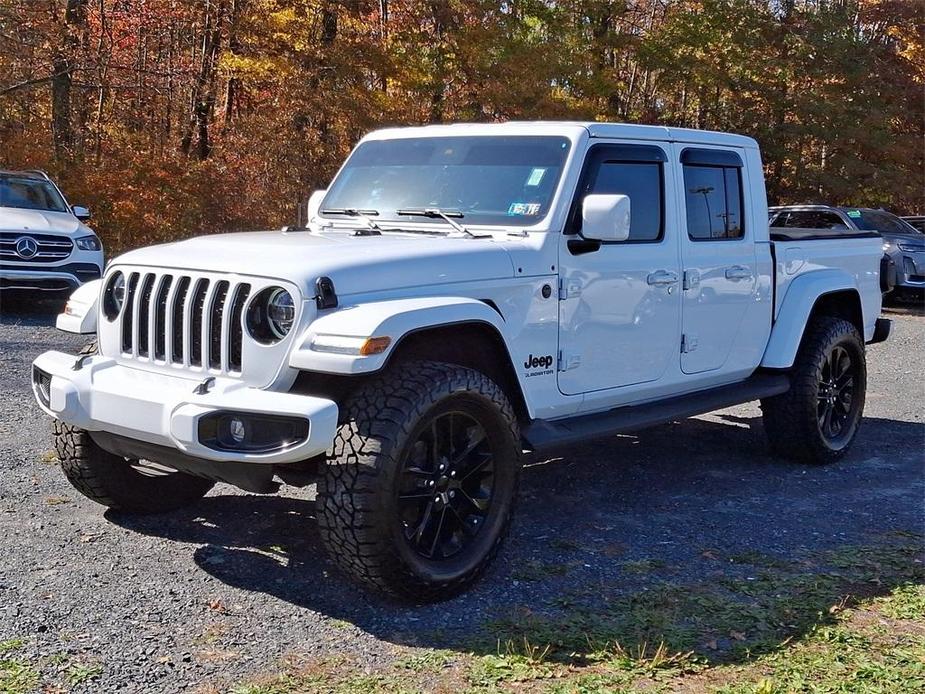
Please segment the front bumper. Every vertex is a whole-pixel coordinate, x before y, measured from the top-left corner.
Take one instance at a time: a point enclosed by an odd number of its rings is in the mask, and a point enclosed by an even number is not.
[[[900,287],[920,288],[925,287],[925,252],[912,252],[902,251],[901,256],[897,261],[898,268],[896,285]]]
[[[170,447],[192,457],[213,461],[282,464],[305,460],[324,453],[332,443],[337,428],[338,408],[333,401],[322,398],[254,389],[232,379],[215,377],[205,389],[198,379],[147,372],[120,365],[113,359],[99,355],[80,358],[56,351],[42,353],[33,363],[33,390],[41,408],[54,417],[85,430],[106,432],[156,445]],[[226,412],[305,419],[309,424],[305,439],[268,452],[217,450],[200,440],[201,420],[208,416]]]
[[[46,291],[58,291],[73,290],[85,283],[101,277],[101,264],[89,263],[71,263],[52,267],[42,266],[25,267],[4,263],[0,267],[0,288],[7,289],[22,289]]]

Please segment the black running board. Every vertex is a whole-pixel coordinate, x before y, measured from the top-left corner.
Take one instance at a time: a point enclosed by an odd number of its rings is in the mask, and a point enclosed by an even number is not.
[[[573,443],[597,437],[630,433],[652,426],[787,392],[791,386],[788,375],[761,373],[737,383],[635,406],[624,406],[600,413],[582,415],[556,420],[535,420],[523,429],[522,435],[531,450]]]

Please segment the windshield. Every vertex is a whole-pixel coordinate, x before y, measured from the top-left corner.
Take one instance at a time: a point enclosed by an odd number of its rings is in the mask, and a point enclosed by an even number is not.
[[[850,209],[845,212],[854,222],[860,230],[877,231],[881,233],[898,233],[903,234],[920,233],[917,229],[898,217],[888,212],[877,210],[866,210]]]
[[[14,208],[60,212],[69,212],[67,205],[59,193],[50,182],[16,175],[0,175],[0,207]]]
[[[467,224],[528,226],[541,221],[548,212],[569,151],[569,140],[563,137],[545,136],[462,136],[372,140],[359,145],[333,183],[321,206],[321,210],[350,209],[376,214],[377,223],[385,220],[422,222],[421,215],[398,215],[400,209],[436,209],[461,213]],[[322,217],[334,219],[339,217],[322,212]]]

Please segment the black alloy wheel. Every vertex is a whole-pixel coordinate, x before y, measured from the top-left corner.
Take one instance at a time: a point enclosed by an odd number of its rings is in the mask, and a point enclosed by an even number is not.
[[[357,390],[341,407],[341,423],[318,484],[318,520],[321,537],[332,558],[346,572],[374,589],[420,603],[449,599],[473,583],[489,565],[507,533],[513,512],[522,453],[517,417],[503,389],[482,372],[455,364],[418,360],[398,363]]]
[[[817,418],[821,434],[828,441],[837,445],[840,439],[847,431],[854,418],[856,408],[854,395],[855,383],[859,376],[859,369],[846,348],[841,345],[836,345],[827,354],[821,368],[821,377],[818,384]]]
[[[450,411],[439,414],[424,422],[403,464],[398,492],[400,515],[405,540],[417,554],[426,559],[447,559],[464,550],[480,533],[491,509],[494,486],[494,455],[485,430],[479,422],[464,412]]]

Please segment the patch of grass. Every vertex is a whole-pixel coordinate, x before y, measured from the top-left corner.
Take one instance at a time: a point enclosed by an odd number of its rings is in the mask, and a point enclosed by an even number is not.
[[[890,618],[900,620],[914,620],[925,621],[925,585],[906,584],[895,589],[889,597],[880,598],[875,601],[883,614]]]
[[[39,462],[50,465],[57,464],[59,461],[57,454],[55,450],[49,450],[39,455]]]
[[[45,498],[46,505],[53,506],[65,504],[70,503],[70,498],[63,496],[50,496]]]
[[[912,692],[925,691],[925,642],[919,629],[914,633],[903,633],[903,624],[892,624],[886,630],[870,628],[871,617],[880,622],[908,601],[908,587],[902,586],[886,597],[864,602],[859,609],[847,610],[840,614],[835,624],[814,628],[804,639],[761,657],[746,666],[712,674],[711,679],[720,682],[714,690],[719,694],[783,694],[799,691],[838,694],[853,694],[857,692]]]
[[[525,637],[522,642],[508,641],[503,648],[499,647],[497,654],[478,657],[471,665],[468,674],[469,682],[478,687],[490,687],[502,682],[523,682],[549,678],[556,674],[557,666],[547,661],[547,657],[550,651],[550,646],[541,647],[531,644]]]
[[[0,655],[20,648],[26,644],[26,640],[22,638],[15,638],[0,642]]]
[[[837,610],[865,596],[861,590],[894,585],[922,576],[922,566],[913,561],[920,548],[911,545],[869,548],[845,548],[818,559],[847,566],[847,570],[824,570],[818,573],[802,573],[797,564],[787,564],[787,570],[767,570],[750,579],[726,578],[703,584],[683,585],[665,582],[638,593],[602,601],[598,598],[569,601],[566,608],[540,612],[518,609],[486,624],[486,633],[502,643],[527,641],[549,647],[548,659],[576,667],[599,660],[595,654],[608,644],[619,644],[625,651],[636,652],[643,644],[661,644],[668,658],[690,653],[711,663],[742,661],[778,649],[781,643],[818,627],[834,623]],[[920,593],[904,594],[903,607],[911,614],[919,609]]]
[[[68,667],[65,673],[65,680],[71,687],[76,686],[98,678],[102,672],[102,666],[95,664],[74,663]]]
[[[530,582],[537,582],[553,576],[560,576],[565,575],[568,571],[568,566],[564,564],[545,562],[537,560],[528,560],[513,570],[511,575],[515,579]]]
[[[449,664],[453,658],[453,654],[445,650],[432,650],[428,649],[410,655],[404,658],[398,660],[393,664],[395,668],[414,671],[414,672],[437,671]]]
[[[19,659],[0,659],[0,693],[5,694],[25,694],[37,688],[39,681],[39,672],[28,663]]]
[[[462,647],[476,652],[411,649],[388,670],[363,672],[358,665],[341,659],[299,670],[290,667],[281,675],[239,686],[236,694],[291,694],[308,691],[353,694],[434,690],[471,692],[521,691],[587,694],[609,692],[718,692],[724,694],[782,694],[803,691],[824,694],[925,692],[925,593],[921,543],[917,540],[874,547],[850,547],[780,563],[749,556],[750,564],[762,563],[761,570],[749,578],[726,577],[692,585],[649,581],[647,588],[631,595],[620,592],[622,585],[575,586],[538,610],[521,606],[497,617]]]
[[[666,567],[666,563],[662,560],[656,559],[650,559],[645,559],[622,562],[621,566],[624,571],[633,574],[648,574],[662,569]]]

